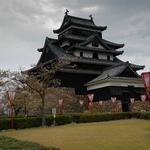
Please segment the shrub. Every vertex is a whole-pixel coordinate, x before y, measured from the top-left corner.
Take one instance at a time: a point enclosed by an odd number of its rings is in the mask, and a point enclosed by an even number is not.
[[[12,149],[14,150],[23,149],[38,150],[59,150],[59,148],[49,147],[44,147],[44,146],[34,142],[30,142],[17,140],[9,137],[4,136],[0,136],[0,149],[8,150]]]
[[[91,122],[91,113],[74,113],[70,114],[65,114],[61,115],[57,114],[55,120],[57,124],[58,125],[62,125],[67,124],[72,122],[81,123],[87,123]],[[16,129],[22,129],[26,128],[37,127],[41,126],[41,117],[29,117],[25,118],[14,118],[13,121],[13,128]],[[93,113],[93,122],[97,122],[114,120],[114,114],[112,113],[103,113],[97,112],[99,113]],[[6,130],[11,128],[11,119],[9,118],[3,118],[5,119],[0,119],[0,130]],[[132,118],[132,112],[116,112],[115,115],[115,120],[124,119],[128,119]],[[49,127],[50,126],[53,124],[54,119],[52,115],[47,115],[45,117],[46,123]],[[143,113],[141,112],[134,112],[134,117],[138,119],[143,119]],[[145,119],[150,119],[150,112],[146,112],[145,115]]]
[[[150,120],[150,112],[146,112],[145,115],[145,119],[146,119]],[[143,114],[142,112],[142,116],[143,118]]]
[[[58,125],[62,125],[67,124],[72,122],[72,117],[69,115],[57,115],[55,119],[57,124]]]

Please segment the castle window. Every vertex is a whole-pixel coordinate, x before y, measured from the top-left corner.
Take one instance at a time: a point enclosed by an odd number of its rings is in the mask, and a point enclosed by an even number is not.
[[[96,52],[93,53],[93,58],[98,59],[98,53]]]
[[[97,47],[98,47],[98,40],[96,39],[92,42],[92,46]]]
[[[110,56],[108,54],[107,56],[107,60],[110,60]]]
[[[80,57],[83,57],[83,52],[80,52]]]
[[[97,47],[98,47],[98,43],[96,42],[92,42],[92,46]]]

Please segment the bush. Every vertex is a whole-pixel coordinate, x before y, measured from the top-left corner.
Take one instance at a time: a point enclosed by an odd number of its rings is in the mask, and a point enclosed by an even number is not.
[[[59,148],[49,147],[44,147],[44,146],[34,142],[30,142],[17,140],[9,137],[4,136],[0,136],[0,150],[9,150],[11,149],[16,150],[21,149],[26,150],[24,149],[33,150],[59,150]]]
[[[21,129],[28,128],[37,127],[41,126],[41,117],[29,117],[25,118],[13,118],[13,129]],[[58,125],[62,125],[67,124],[72,122],[72,117],[69,115],[57,115],[55,119],[57,124]],[[0,130],[6,130],[11,129],[11,119],[9,118],[5,119],[0,119]],[[53,124],[54,119],[52,115],[47,115],[45,117],[46,123],[49,127],[50,126]]]
[[[91,113],[74,113],[70,114],[65,114],[61,115],[57,114],[55,120],[57,124],[58,125],[62,125],[67,124],[72,122],[81,123],[87,123],[91,122]],[[37,127],[41,126],[41,117],[29,117],[25,118],[14,118],[13,121],[13,128],[16,129],[22,129],[26,128]],[[93,122],[97,122],[114,120],[114,114],[112,113],[102,113],[98,112],[100,113],[93,113]],[[5,119],[0,119],[0,130],[4,130],[11,129],[11,119],[7,118],[3,118]],[[131,119],[132,117],[132,112],[118,112],[116,113],[115,114],[115,120],[124,119]],[[52,115],[47,115],[45,117],[46,123],[49,127],[50,126],[53,124],[54,119]],[[143,119],[143,113],[141,112],[134,112],[134,117],[138,119]],[[145,115],[145,119],[150,119],[150,112],[146,112]]]
[[[55,120],[57,124],[58,125],[62,125],[67,124],[72,122],[72,117],[71,116],[66,114],[67,115],[60,115],[56,114],[56,116]],[[45,116],[46,122],[46,123],[49,127],[50,126],[53,124],[54,120],[53,115],[47,115]]]
[[[75,114],[70,114],[72,117],[73,122],[80,123],[82,122],[85,123],[91,122],[91,113],[73,113]],[[93,113],[93,122],[97,122],[106,121],[114,120],[114,114],[112,113]],[[115,120],[126,119],[131,119],[133,116],[132,117],[132,112],[116,112],[115,115]],[[134,117],[138,119],[142,119],[143,117],[143,113],[141,112],[134,112],[134,116]],[[146,117],[150,119],[150,112]]]
[[[145,119],[146,119],[150,120],[150,112],[146,112],[145,115]],[[143,112],[142,114],[142,119],[143,117]]]
[[[58,125],[62,125],[67,124],[72,122],[72,117],[69,115],[57,115],[55,119],[57,124]]]
[[[11,119],[0,119],[0,130],[4,130],[11,129]]]
[[[34,117],[36,118],[30,117],[32,118],[13,118],[13,128],[16,129],[21,129],[35,127],[39,127],[41,124],[41,118],[38,118]],[[0,125],[0,130],[4,130],[11,129],[11,119],[0,119],[0,123],[1,127]]]

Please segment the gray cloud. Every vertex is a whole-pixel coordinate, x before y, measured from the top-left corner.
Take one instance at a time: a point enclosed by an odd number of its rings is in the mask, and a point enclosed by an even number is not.
[[[19,65],[27,68],[26,69],[30,68],[30,65],[37,62],[41,54],[35,50],[38,48],[43,47],[45,38],[46,36],[54,38],[57,38],[57,35],[53,34],[53,29],[59,28],[62,22],[64,15],[65,10],[68,9],[70,15],[81,17],[88,18],[90,14],[93,14],[95,24],[103,26],[107,25],[108,26],[107,30],[103,32],[103,38],[117,43],[124,43],[125,47],[123,48],[125,52],[120,58],[124,60],[129,59],[133,63],[142,63],[139,65],[147,65],[145,70],[147,71],[150,70],[150,66],[147,64],[150,53],[149,46],[150,48],[150,32],[149,28],[150,24],[150,10],[149,8],[150,4],[150,0],[128,0],[124,1],[116,0],[106,0],[108,1],[100,0],[41,0],[21,0],[1,0],[0,3],[0,63],[0,69],[7,69],[18,70]],[[140,61],[143,57],[144,59]]]

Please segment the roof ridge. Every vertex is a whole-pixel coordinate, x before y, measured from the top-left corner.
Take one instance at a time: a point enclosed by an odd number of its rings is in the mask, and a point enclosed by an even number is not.
[[[65,16],[68,17],[78,19],[90,21],[94,23],[95,22],[90,19],[83,18],[74,16],[68,15]]]

